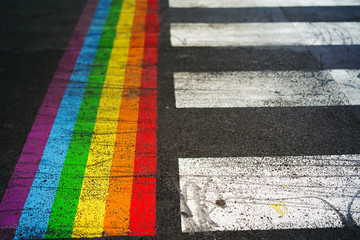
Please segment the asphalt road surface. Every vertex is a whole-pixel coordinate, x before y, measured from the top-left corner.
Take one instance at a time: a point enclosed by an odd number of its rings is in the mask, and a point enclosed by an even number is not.
[[[82,238],[130,239],[360,239],[360,1],[262,0],[76,0],[47,1],[3,0],[0,4],[1,34],[0,57],[0,140],[0,239]]]

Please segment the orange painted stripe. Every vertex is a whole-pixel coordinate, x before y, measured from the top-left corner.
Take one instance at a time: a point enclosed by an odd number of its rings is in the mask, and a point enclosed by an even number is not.
[[[156,234],[156,177],[157,145],[156,135],[157,125],[157,64],[158,56],[157,52],[159,27],[158,10],[158,0],[148,0],[148,11],[146,19],[146,34],[144,54],[142,80],[140,99],[138,124],[134,172],[133,191],[130,212],[130,224],[129,229],[130,231],[129,236],[142,236],[146,235],[153,236]]]
[[[104,221],[104,236],[110,236],[127,235],[129,231],[130,207],[132,195],[134,164],[139,106],[139,99],[142,75],[143,56],[145,39],[145,23],[147,8],[147,0],[137,0],[136,2],[134,19],[133,23],[130,46],[123,89],[122,100],[119,115],[119,119],[110,176],[108,195],[106,202],[106,210]]]

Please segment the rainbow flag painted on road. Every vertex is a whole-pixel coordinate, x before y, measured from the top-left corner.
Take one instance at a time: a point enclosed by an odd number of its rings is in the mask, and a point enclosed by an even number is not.
[[[3,238],[28,239],[113,236],[130,235],[136,236],[156,234],[156,181],[155,177],[156,165],[156,122],[157,100],[157,53],[159,25],[157,0],[89,0],[81,16],[70,41],[52,81],[24,147],[0,206],[0,226]]]

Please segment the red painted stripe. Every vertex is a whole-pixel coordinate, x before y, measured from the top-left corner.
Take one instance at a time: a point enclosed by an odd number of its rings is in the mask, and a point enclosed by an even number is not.
[[[141,89],[137,134],[136,153],[134,167],[133,192],[130,210],[130,216],[129,235],[133,236],[148,235],[152,236],[156,234],[156,180],[155,176],[156,172],[157,148],[156,133],[157,125],[156,121],[157,117],[157,61],[158,57],[157,53],[159,25],[158,12],[158,0],[148,0],[148,10],[146,18],[146,32]]]

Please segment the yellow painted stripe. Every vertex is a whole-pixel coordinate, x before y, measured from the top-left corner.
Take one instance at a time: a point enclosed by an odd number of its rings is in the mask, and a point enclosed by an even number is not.
[[[125,72],[125,68],[128,56],[132,25],[134,16],[135,0],[124,0],[117,28],[116,38],[115,38],[100,102],[90,149],[78,206],[73,228],[73,232],[72,237],[101,237],[103,233],[103,224],[105,213],[106,200],[108,193],[108,186],[113,153],[118,122],[119,111],[121,102]]]
[[[139,106],[139,99],[142,76],[142,72],[143,56],[145,40],[145,31],[144,27],[146,22],[147,4],[147,0],[137,0],[133,25],[128,59],[124,84],[123,98],[121,104],[116,138],[112,165],[108,191],[109,193],[106,204],[106,212],[104,222],[104,236],[111,236],[127,235],[129,233],[130,207],[132,195],[132,191],[135,153]]]

